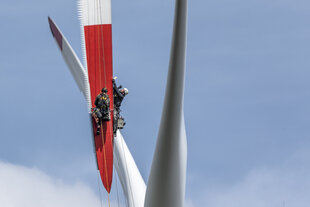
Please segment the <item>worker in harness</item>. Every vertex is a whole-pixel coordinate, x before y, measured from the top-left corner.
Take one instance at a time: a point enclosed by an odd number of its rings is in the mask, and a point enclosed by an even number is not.
[[[117,86],[115,82],[116,78],[115,76],[112,81],[113,83],[113,87],[114,113],[114,121],[113,130],[114,134],[116,134],[117,129],[121,129],[123,128],[125,124],[124,119],[121,115],[120,117],[120,111],[121,104],[124,98],[128,93],[128,89],[126,88],[122,88],[122,86]]]
[[[100,133],[101,122],[104,121],[110,121],[110,101],[109,97],[107,93],[109,91],[105,88],[102,88],[101,93],[98,95],[97,96],[94,103],[96,107],[94,108],[92,114],[95,119],[97,126],[97,135],[101,134]]]
[[[115,108],[120,109],[121,104],[124,98],[128,93],[128,89],[126,88],[122,88],[122,86],[117,86],[115,82],[116,77],[114,78],[113,79],[113,88],[114,104]]]

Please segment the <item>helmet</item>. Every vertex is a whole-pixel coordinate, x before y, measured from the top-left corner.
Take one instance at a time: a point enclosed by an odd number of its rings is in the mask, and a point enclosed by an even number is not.
[[[102,88],[101,92],[107,93],[108,92],[107,88],[103,87],[105,88]]]
[[[113,76],[112,83],[115,83],[116,78],[117,79],[116,75],[114,78]]]
[[[129,94],[128,93],[128,89],[126,88],[123,89],[125,95]]]

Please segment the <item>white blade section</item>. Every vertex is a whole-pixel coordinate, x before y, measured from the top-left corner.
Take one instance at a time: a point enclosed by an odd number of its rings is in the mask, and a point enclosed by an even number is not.
[[[90,91],[88,77],[87,73],[76,54],[69,43],[65,37],[51,18],[48,18],[51,30],[52,33],[61,51],[63,57],[70,70],[71,74],[73,75],[74,79],[78,86],[80,90],[83,94],[88,104],[89,109],[91,108],[90,93]]]
[[[127,199],[127,207],[144,207],[144,202],[146,187],[145,183],[129,150],[121,133],[117,129],[117,134],[114,140],[114,166],[116,170],[122,186],[125,196]]]
[[[174,28],[172,42],[170,62],[168,75],[164,105],[157,142],[149,179],[148,182],[144,207],[184,207],[186,176],[187,150],[187,144],[184,121],[183,106],[185,70],[186,50],[187,16],[187,0],[176,0],[175,9],[175,13]]]
[[[104,24],[111,24],[111,0],[90,0],[92,1],[86,0],[79,0],[78,3],[79,13],[81,20],[82,27],[83,26],[91,25]]]

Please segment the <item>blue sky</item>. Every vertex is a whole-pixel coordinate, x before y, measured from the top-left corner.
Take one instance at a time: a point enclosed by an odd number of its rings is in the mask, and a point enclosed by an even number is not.
[[[310,56],[310,4],[307,0],[287,1],[221,0],[217,1],[189,0],[187,67],[185,102],[185,113],[188,143],[188,157],[187,206],[235,207],[254,206],[283,206],[283,200],[286,206],[305,207],[310,201],[306,193],[310,190],[310,169],[309,165],[310,147],[309,135],[310,131]],[[6,190],[1,186],[13,185],[7,181],[27,172],[18,187],[23,189],[33,178],[44,189],[69,189],[70,196],[78,194],[86,189],[89,200],[98,199],[97,177],[90,135],[91,134],[86,104],[62,58],[50,33],[47,21],[48,14],[54,19],[77,53],[81,58],[80,31],[75,0],[62,1],[12,0],[0,2],[1,47],[0,54],[0,172],[7,176],[0,177],[0,192],[5,192],[7,198],[17,192]],[[145,180],[149,173],[159,125],[168,65],[173,17],[173,1],[112,1],[114,71],[118,78],[118,82],[130,90],[123,105],[123,114],[127,122],[123,134]],[[82,188],[76,187],[76,183],[82,183]],[[53,199],[67,202],[58,197]],[[58,181],[64,184],[54,186]],[[6,202],[0,196],[0,203]],[[52,181],[46,183],[46,177]],[[16,206],[9,202],[7,206]],[[35,173],[43,174],[42,178]]]

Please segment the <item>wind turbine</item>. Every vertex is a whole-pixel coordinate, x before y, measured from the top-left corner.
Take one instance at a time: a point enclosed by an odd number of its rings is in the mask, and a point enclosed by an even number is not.
[[[175,6],[174,27],[173,32],[169,68],[164,103],[158,136],[150,174],[147,187],[133,158],[119,130],[109,141],[110,134],[107,132],[101,140],[94,135],[94,145],[96,152],[97,165],[104,185],[107,191],[110,192],[112,179],[111,168],[111,163],[113,163],[121,183],[127,202],[128,207],[184,207],[186,176],[187,154],[187,140],[186,136],[183,110],[186,54],[187,24],[187,0],[175,0]],[[50,17],[49,22],[52,33],[71,72],[79,88],[82,92],[88,104],[90,111],[94,94],[94,84],[97,91],[102,85],[110,87],[110,82],[113,74],[112,65],[112,46],[111,23],[111,0],[79,0],[79,7],[81,23],[82,41],[82,46],[85,64],[83,65],[64,36]],[[94,83],[94,79],[99,76],[96,70],[103,71],[104,75],[106,79],[103,84]],[[99,62],[94,62],[95,57],[99,58]]]

